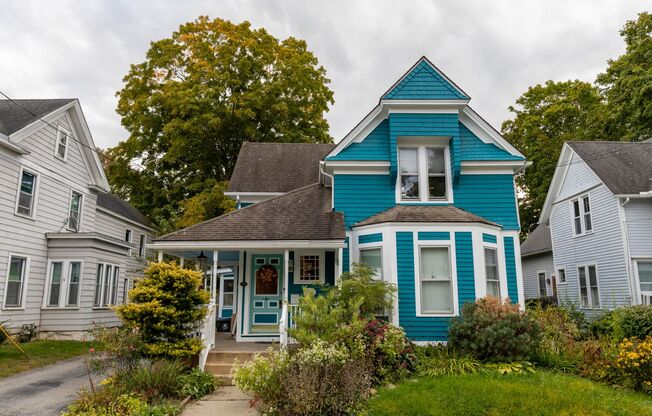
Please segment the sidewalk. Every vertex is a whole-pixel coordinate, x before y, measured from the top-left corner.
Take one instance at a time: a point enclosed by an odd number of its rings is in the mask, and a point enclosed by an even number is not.
[[[188,404],[184,409],[182,416],[209,416],[219,415],[242,416],[250,415],[254,416],[259,414],[256,410],[250,407],[250,401],[251,397],[241,392],[235,386],[224,386],[218,388],[216,392],[206,396],[200,400]]]

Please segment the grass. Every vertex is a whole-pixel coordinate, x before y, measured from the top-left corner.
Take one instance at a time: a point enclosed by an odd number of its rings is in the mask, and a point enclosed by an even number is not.
[[[46,340],[42,341],[35,341],[20,345],[30,358],[28,359],[13,345],[8,340],[0,346],[0,378],[6,377],[27,370],[48,365],[61,360],[81,355],[88,352],[91,342]]]
[[[376,397],[369,401],[369,415],[378,416],[409,415],[421,416],[432,415],[442,416],[451,415],[578,415],[635,415],[652,414],[652,397],[643,394],[619,390],[575,376],[565,375],[538,370],[535,374],[524,374],[500,376],[482,374],[447,376],[432,378],[423,378],[403,383],[392,389],[382,388]]]

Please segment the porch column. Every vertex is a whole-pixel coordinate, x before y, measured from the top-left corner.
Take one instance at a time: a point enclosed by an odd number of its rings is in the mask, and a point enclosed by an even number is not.
[[[337,270],[335,278],[335,283],[337,284],[343,271],[343,248],[339,247],[337,251]]]
[[[162,262],[163,260],[163,252],[164,251],[160,250],[158,252],[158,262]]]
[[[286,249],[284,252],[284,273],[283,296],[283,301],[287,303],[288,303],[289,293],[289,250]]]
[[[217,274],[216,274],[218,262],[218,250],[214,250],[213,253],[213,263],[211,277],[211,299],[213,304],[217,303],[216,302],[216,278]]]
[[[181,268],[184,268],[185,260],[186,259],[182,256],[180,256],[179,260],[179,264]]]

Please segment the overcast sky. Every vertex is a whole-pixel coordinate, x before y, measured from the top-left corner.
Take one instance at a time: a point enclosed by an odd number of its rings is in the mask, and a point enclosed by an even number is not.
[[[591,81],[605,68],[607,59],[620,55],[625,49],[618,32],[626,20],[635,18],[638,12],[651,9],[652,1],[614,0],[513,1],[463,0],[355,1],[187,0],[133,0],[53,1],[3,0],[0,15],[0,89],[13,98],[43,98],[76,97],[80,100],[96,144],[102,147],[112,146],[128,137],[115,110],[117,101],[115,95],[130,64],[142,62],[150,41],[168,37],[182,23],[203,15],[238,21],[249,20],[254,27],[264,27],[280,40],[292,36],[304,39],[326,69],[335,95],[335,104],[327,115],[333,136],[337,142],[377,103],[379,96],[422,55],[426,56],[472,97],[471,106],[497,128],[509,115],[507,109],[528,87],[549,80],[581,79]]]

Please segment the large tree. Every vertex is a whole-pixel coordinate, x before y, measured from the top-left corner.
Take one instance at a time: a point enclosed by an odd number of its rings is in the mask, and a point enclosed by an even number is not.
[[[109,151],[108,174],[113,191],[124,197],[163,228],[168,229],[218,215],[230,206],[218,197],[234,167],[239,149],[244,141],[279,142],[332,142],[324,114],[334,101],[325,70],[303,41],[291,37],[280,41],[262,29],[252,29],[248,22],[236,24],[224,20],[201,17],[194,21],[184,24],[168,38],[152,42],[144,62],[132,66],[124,79],[124,87],[116,94],[119,98],[117,111],[122,117],[122,122],[130,137]],[[200,203],[212,203],[211,207],[202,211]],[[191,214],[182,212],[184,208],[191,210]]]

